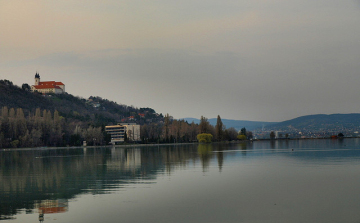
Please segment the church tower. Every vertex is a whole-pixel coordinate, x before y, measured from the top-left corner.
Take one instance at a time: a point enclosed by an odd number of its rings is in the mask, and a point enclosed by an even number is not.
[[[35,77],[35,86],[39,85],[40,83],[40,77],[39,73],[36,72]]]

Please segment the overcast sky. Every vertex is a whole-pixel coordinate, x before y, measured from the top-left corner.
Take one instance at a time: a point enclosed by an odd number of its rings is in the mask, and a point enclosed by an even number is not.
[[[181,0],[154,0],[150,1],[130,0],[68,0],[64,1],[42,0],[0,0],[0,79],[8,79],[20,86],[25,82],[33,86],[35,72],[39,71],[42,81],[50,80],[63,81],[67,92],[80,97],[98,96],[123,104],[138,107],[150,107],[159,113],[168,113],[175,118],[199,117],[215,118],[218,114],[224,119],[263,121],[282,121],[309,114],[360,113],[360,0]]]

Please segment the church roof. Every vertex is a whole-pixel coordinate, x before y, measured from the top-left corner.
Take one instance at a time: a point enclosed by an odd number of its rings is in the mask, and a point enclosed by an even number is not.
[[[44,81],[46,82],[39,82],[39,85],[48,85],[46,86],[56,85],[54,86],[64,85],[62,82],[48,81]]]
[[[62,89],[58,86],[54,85],[34,85],[33,87],[36,89],[54,89],[52,88],[58,89]]]

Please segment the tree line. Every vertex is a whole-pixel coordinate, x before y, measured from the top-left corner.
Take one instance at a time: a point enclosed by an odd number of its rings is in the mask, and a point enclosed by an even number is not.
[[[22,108],[9,108],[5,106],[1,108],[0,125],[0,148],[20,148],[49,146],[53,147],[70,146],[80,146],[84,140],[89,145],[106,145],[110,142],[110,137],[105,131],[105,126],[95,126],[78,121],[68,121],[60,115],[56,109],[53,113],[49,110],[37,108],[34,113],[29,112],[26,117]],[[176,120],[167,114],[164,118],[164,122],[153,123],[141,125],[140,132],[142,143],[179,143],[203,141],[198,134],[207,134],[207,141],[211,135],[211,141],[218,141],[235,140],[239,139],[239,133],[233,128],[226,129],[221,120],[220,116],[218,116],[217,124],[213,126],[209,123],[208,119],[202,116],[199,124],[189,123],[183,120]]]
[[[9,108],[5,106],[1,108],[0,125],[0,148],[34,147],[49,146],[53,146],[57,147],[62,146],[78,146],[82,144],[82,141],[86,141],[93,145],[104,145],[106,136],[103,127],[95,127],[91,125],[84,127],[82,122],[66,122],[64,117],[60,116],[58,111],[52,112],[49,110],[37,108],[34,113],[35,114],[29,113],[26,117],[22,108]]]
[[[0,80],[0,107],[2,107],[0,112],[0,148],[8,148],[50,146],[81,146],[83,141],[87,141],[87,145],[104,145],[108,144],[111,138],[105,131],[105,125],[111,125],[123,122],[134,122],[141,125],[141,139],[142,143],[173,143],[192,142],[199,141],[198,134],[212,134],[211,141],[217,141],[234,140],[239,139],[237,131],[233,128],[226,128],[222,123],[219,115],[216,126],[212,126],[206,118],[202,116],[199,125],[193,122],[189,123],[183,120],[175,120],[168,114],[165,116],[158,114],[151,108],[135,108],[131,106],[122,105],[99,97],[91,97],[87,100],[67,93],[61,94],[51,94],[43,95],[36,92],[31,92],[29,84],[23,84],[21,88],[15,85],[10,80]]]
[[[183,120],[177,120],[173,119],[167,113],[164,117],[164,123],[156,123],[146,124],[141,126],[141,138],[144,143],[176,143],[193,142],[204,141],[203,138],[208,142],[210,137],[212,139],[209,141],[229,141],[242,139],[244,138],[239,138],[239,134],[237,130],[233,127],[227,128],[223,124],[219,115],[218,114],[216,126],[211,125],[206,117],[201,116],[199,124],[189,123]],[[252,138],[252,132],[246,132],[246,128],[243,128],[241,134],[243,133],[246,139]],[[201,134],[206,134],[203,136],[198,136]]]

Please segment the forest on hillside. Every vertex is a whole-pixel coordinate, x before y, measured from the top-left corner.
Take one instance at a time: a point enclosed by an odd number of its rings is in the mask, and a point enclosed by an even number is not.
[[[0,148],[34,147],[47,146],[51,146],[53,147],[69,145],[74,146],[80,146],[83,139],[95,145],[103,145],[105,137],[102,127],[87,126],[87,128],[83,128],[75,122],[67,123],[65,122],[64,117],[60,116],[58,111],[52,112],[49,110],[41,110],[40,108],[36,109],[35,113],[25,117],[22,107],[17,109],[4,107],[1,109],[0,130]]]
[[[10,80],[0,80],[0,107],[17,108],[22,108],[26,117],[32,113],[34,114],[36,109],[47,110],[54,112],[56,109],[63,118],[67,121],[80,121],[87,125],[102,126],[100,125],[115,124],[121,122],[135,122],[139,124],[144,124],[154,122],[160,122],[164,119],[162,114],[157,114],[152,108],[136,108],[132,106],[123,105],[100,97],[96,97],[92,96],[87,99],[74,96],[68,93],[60,94],[42,94],[35,92],[31,92],[25,83],[21,88],[15,85]]]
[[[30,92],[27,86],[18,87],[8,80],[0,80],[0,104],[1,108],[0,121],[0,148],[9,148],[51,146],[51,147],[66,146],[81,146],[83,141],[87,141],[88,145],[106,145],[110,142],[110,137],[105,131],[105,126],[123,122],[131,122],[140,124],[141,143],[173,143],[192,142],[197,141],[197,135],[201,133],[208,133],[214,136],[214,141],[235,140],[237,136],[237,131],[233,128],[228,129],[223,125],[219,116],[220,121],[214,126],[210,124],[206,117],[202,117],[199,124],[192,123],[182,120],[175,120],[168,114],[164,115],[156,113],[152,108],[135,108],[131,106],[122,105],[102,98],[92,96],[87,99],[76,97],[68,93],[62,94],[48,94],[44,95],[36,92]]]
[[[107,145],[110,141],[110,136],[104,130],[104,126],[83,125],[82,121],[75,121],[67,122],[65,118],[59,114],[56,109],[53,113],[49,110],[37,108],[34,114],[30,113],[26,117],[22,108],[9,108],[5,106],[1,108],[0,123],[0,148],[17,148],[75,146],[81,146],[83,141],[86,141],[88,145],[94,146],[101,145]],[[190,124],[183,120],[174,120],[167,114],[164,119],[164,122],[147,124],[141,125],[141,143],[176,143],[193,142],[197,141],[198,134],[203,133],[208,133],[215,136],[214,141],[233,140],[237,139],[237,131],[233,128],[225,129],[220,120],[216,126],[212,126],[205,117],[201,117],[200,124],[190,123]]]

